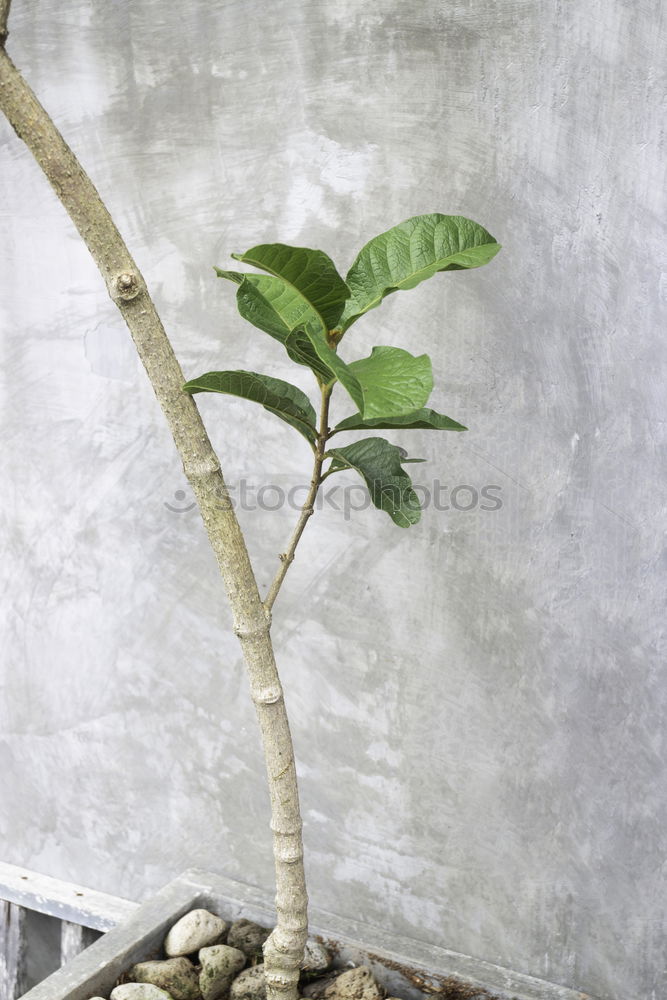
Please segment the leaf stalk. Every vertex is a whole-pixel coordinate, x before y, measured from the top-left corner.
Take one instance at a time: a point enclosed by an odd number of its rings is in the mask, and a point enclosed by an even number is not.
[[[333,389],[333,384],[321,386],[321,399],[318,435],[314,453],[314,464],[308,493],[286,550],[280,554],[280,565],[270,586],[264,601],[265,611],[269,614],[277,597],[288,570],[294,559],[294,554],[308,522],[314,511],[314,505],[320,485],[328,473],[322,474],[322,466],[326,456],[326,446],[331,433],[328,423],[330,399]]]

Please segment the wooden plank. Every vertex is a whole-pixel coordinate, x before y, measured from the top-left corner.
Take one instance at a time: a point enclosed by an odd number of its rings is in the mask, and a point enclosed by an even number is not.
[[[140,905],[131,901],[36,873],[26,869],[0,862],[0,899],[65,921],[101,931],[107,931],[128,919]]]
[[[63,920],[61,923],[61,956],[60,961],[62,966],[84,950],[100,936],[100,932],[90,928],[85,927],[79,924]]]
[[[26,945],[25,940],[25,912],[22,907],[15,904],[0,900],[0,1000],[16,1000],[24,994],[26,985],[25,972]]]

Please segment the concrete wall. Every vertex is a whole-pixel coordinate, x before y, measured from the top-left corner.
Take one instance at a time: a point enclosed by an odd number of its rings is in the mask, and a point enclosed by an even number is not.
[[[665,443],[661,366],[665,361],[664,177],[660,68],[665,49],[664,10],[657,0],[372,2],[355,0],[100,3],[15,0],[9,49],[96,181],[146,275],[187,375],[238,366],[294,377],[280,347],[236,317],[233,291],[210,270],[234,252],[270,239],[324,248],[345,268],[366,239],[411,215],[432,211],[467,214],[483,223],[505,246],[497,261],[481,271],[440,276],[417,291],[393,296],[351,333],[347,358],[363,356],[375,342],[430,351],[439,380],[431,403],[470,426],[467,435],[388,434],[428,459],[418,482],[499,487],[501,510],[427,510],[420,526],[404,532],[373,509],[349,517],[327,505],[309,530],[276,609],[274,630],[300,764],[311,897],[318,905],[613,1000],[665,996],[666,850],[664,611]],[[80,241],[20,141],[0,122],[3,533],[0,857],[47,873],[139,899],[189,865],[206,866],[260,885],[272,879],[262,766],[247,686],[211,555],[162,420],[128,337]],[[210,397],[201,402],[230,483],[295,485],[308,475],[308,450],[291,430],[244,402]],[[260,581],[267,585],[295,513],[241,510]]]

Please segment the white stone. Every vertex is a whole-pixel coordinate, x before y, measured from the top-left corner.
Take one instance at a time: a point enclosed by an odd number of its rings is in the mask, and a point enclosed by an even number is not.
[[[229,1000],[265,1000],[266,996],[266,988],[263,964],[259,964],[243,971],[231,984],[229,995]]]
[[[204,909],[196,909],[187,913],[175,923],[167,935],[164,944],[164,950],[168,957],[175,957],[188,955],[204,947],[219,943],[229,927],[228,923],[214,914]]]
[[[156,960],[139,963],[133,966],[129,972],[129,976],[135,983],[150,983],[169,993],[176,1000],[199,1000],[199,977],[192,963],[186,957],[176,957],[165,960]]]
[[[247,958],[244,953],[238,949],[225,945],[212,945],[199,950],[199,961],[201,965],[201,971],[199,977],[199,988],[204,1000],[219,1000],[228,990],[235,975],[243,969]]]
[[[152,984],[144,983],[127,983],[118,986],[113,989],[110,995],[110,1000],[173,1000],[170,994],[166,991]]]
[[[366,965],[348,970],[337,977],[331,985],[327,987],[324,993],[325,1000],[382,1000],[382,992],[374,978],[370,969]]]
[[[321,972],[325,971],[330,967],[332,960],[331,954],[320,942],[313,938],[308,938],[306,942],[303,961],[301,966],[302,970],[312,972]]]
[[[239,919],[231,924],[227,938],[228,944],[242,951],[250,958],[262,957],[262,947],[272,930],[247,919]]]

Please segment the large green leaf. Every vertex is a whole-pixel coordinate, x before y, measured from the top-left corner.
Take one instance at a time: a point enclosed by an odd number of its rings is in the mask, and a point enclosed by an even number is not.
[[[366,438],[344,447],[330,450],[327,454],[332,457],[331,472],[338,471],[347,468],[353,469],[359,473],[366,483],[373,504],[378,508],[387,512],[394,522],[401,527],[407,527],[420,521],[421,511],[418,498],[412,487],[411,479],[402,467],[401,463],[407,461],[403,450],[382,438]]]
[[[299,388],[285,381],[257,373],[237,370],[209,372],[187,382],[183,387],[184,391],[194,394],[200,392],[212,392],[235,395],[261,404],[264,408],[278,416],[296,429],[311,443],[317,439],[316,414],[308,398]]]
[[[406,414],[422,407],[427,400],[432,388],[431,362],[426,355],[416,357],[398,348],[376,346],[368,358],[348,364],[337,354],[322,316],[303,296],[298,289],[277,276],[242,274],[215,268],[218,275],[238,284],[237,301],[239,311],[244,318],[283,344],[292,360],[309,366],[322,382],[329,383],[336,379],[340,381],[365,419]]]
[[[337,323],[340,329],[345,330],[363,314],[378,305],[386,295],[400,289],[410,289],[440,271],[474,268],[489,262],[501,247],[484,228],[469,219],[459,216],[447,216],[437,213],[413,217],[373,239],[363,247],[347,275],[346,282],[352,292]]]
[[[468,430],[465,426],[448,417],[428,408],[421,408],[411,413],[394,417],[385,417],[365,420],[360,413],[355,414],[346,418],[337,424],[332,433],[342,431],[372,429],[433,429],[459,431]]]
[[[322,362],[303,331],[304,327],[309,324],[318,329],[322,321],[315,309],[295,290],[278,278],[266,275],[245,274],[215,268],[217,274],[239,285],[237,293],[237,307],[242,317],[284,345],[290,358],[300,364],[310,367],[325,384],[334,378],[331,369]]]
[[[244,274],[215,268],[218,275],[238,284],[237,303],[240,314],[248,321],[284,344],[290,333],[309,322],[319,323],[320,319],[315,309],[296,291],[280,279],[265,275]]]
[[[237,296],[237,304],[240,314],[251,323],[282,343],[293,361],[310,367],[325,384],[338,378],[349,393],[358,409],[363,409],[363,397],[360,385],[345,363],[338,355],[329,341],[323,319],[310,303],[305,300],[299,291],[275,276],[244,274],[216,268],[216,274],[239,285]]]
[[[328,384],[336,381],[336,377],[333,372],[330,365],[320,358],[307,335],[304,331],[297,329],[290,334],[285,342],[285,347],[290,358],[297,363],[308,366],[316,375],[321,383]],[[326,360],[329,361],[329,355]]]
[[[360,384],[363,403],[359,408],[365,420],[383,417],[404,415],[422,407],[427,400],[433,387],[431,360],[426,354],[416,357],[403,349],[386,346],[375,346],[368,357],[349,364],[348,369]]]
[[[351,366],[347,365],[330,344],[326,334],[321,327],[308,324],[304,330],[312,346],[322,363],[332,372],[334,377],[339,381],[348,392],[356,406],[365,413],[363,392],[359,382],[351,370]]]
[[[307,301],[318,314],[326,331],[332,329],[339,319],[346,301],[350,296],[350,290],[337,271],[333,262],[324,252],[307,248],[293,247],[278,243],[259,245],[241,254],[231,254],[235,259],[254,266],[282,280]]]
[[[369,357],[347,364],[331,347],[324,332],[318,327],[307,325],[305,332],[310,342],[324,366],[329,369],[347,391],[365,419],[399,416],[420,408],[427,400],[432,388],[432,377],[431,362],[427,355],[416,357],[401,349],[385,346],[374,347]]]

